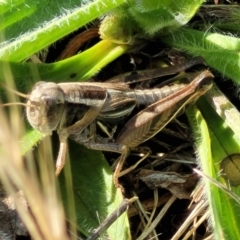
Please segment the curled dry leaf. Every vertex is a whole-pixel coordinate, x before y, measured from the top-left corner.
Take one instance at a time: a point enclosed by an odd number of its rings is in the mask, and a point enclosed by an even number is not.
[[[180,199],[189,199],[192,191],[196,185],[199,179],[197,175],[193,173],[194,174],[189,174],[181,175],[174,172],[164,172],[148,170],[143,170],[139,173],[138,178],[145,182],[148,187],[152,189],[159,188],[163,188],[167,189],[175,196]]]

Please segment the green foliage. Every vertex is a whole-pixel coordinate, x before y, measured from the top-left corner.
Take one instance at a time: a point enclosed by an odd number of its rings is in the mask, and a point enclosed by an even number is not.
[[[207,33],[187,28],[181,28],[180,30],[176,31],[172,34],[163,38],[162,40],[167,43],[173,46],[194,56],[202,56],[205,60],[208,65],[214,68],[234,81],[239,84],[240,75],[240,71],[238,65],[240,59],[239,50],[240,46],[240,42],[239,38],[231,36],[226,36],[221,34],[215,33]]]
[[[232,154],[240,152],[240,140],[218,115],[213,111],[208,110],[212,108],[203,98],[198,103],[201,112],[195,108],[187,109],[187,115],[190,123],[196,140],[196,144],[199,163],[202,168],[202,170],[207,176],[211,176],[212,178],[225,185],[225,181],[221,175],[219,174],[221,170],[220,165],[221,161]],[[220,187],[215,185],[207,179],[204,179],[204,183],[210,206],[211,219],[211,223],[213,230],[215,239],[232,239],[239,238],[238,219],[240,208],[239,201],[237,205],[235,198],[234,199],[228,195],[230,194]],[[231,191],[239,196],[239,187],[232,187]]]
[[[110,39],[115,42],[125,44],[131,44],[136,43],[137,40],[145,38],[150,38],[155,36],[159,34],[164,35],[168,34],[169,32],[173,31],[186,24],[194,15],[203,2],[202,0],[193,1],[189,0],[186,1],[182,0],[177,3],[173,1],[160,1],[156,0],[152,1],[144,0],[140,2],[134,0],[130,0],[127,4],[122,5],[114,11],[108,16],[104,19],[100,27],[100,34],[103,39]],[[116,25],[120,31],[116,31]]]
[[[59,1],[55,0],[51,1],[45,0],[40,1],[27,0],[23,1],[18,1],[12,6],[11,2],[2,2],[0,12],[4,25],[1,26],[3,30],[0,35],[0,38],[3,42],[0,47],[0,59],[10,61],[20,61],[27,58],[72,32],[76,30],[115,7],[122,3],[123,0],[112,1],[108,0],[103,1],[97,0],[93,2],[89,1],[82,1],[76,0],[70,1]]]
[[[162,1],[106,0],[84,1],[74,0],[70,1],[56,0],[50,1],[16,0],[14,1],[3,1],[0,5],[0,41],[0,81],[10,83],[12,77],[18,89],[25,92],[29,91],[34,82],[41,80],[60,81],[79,81],[88,79],[102,68],[122,54],[136,46],[141,46],[142,42],[146,39],[162,36],[161,40],[173,47],[196,56],[203,56],[207,64],[238,83],[240,78],[239,65],[239,38],[232,35],[228,36],[218,33],[205,32],[183,27],[194,15],[203,2],[202,0],[192,1],[170,1],[166,0]],[[121,193],[116,190],[112,183],[111,172],[101,153],[87,150],[75,144],[70,144],[70,166],[60,177],[59,183],[65,205],[67,216],[72,224],[77,224],[77,228],[86,235],[98,225],[97,212],[101,221],[118,206],[122,198]],[[222,177],[218,175],[222,159],[232,153],[240,153],[239,132],[230,119],[234,118],[232,114],[224,121],[219,118],[207,103],[203,101],[199,103],[201,113],[196,110],[191,110],[187,112],[197,140],[197,146],[201,167],[206,174],[226,185]],[[30,57],[70,33],[82,27],[111,10],[111,12],[104,18],[100,27],[101,37],[105,39],[86,51],[68,59],[50,64],[23,62]],[[211,217],[216,239],[233,239],[239,236],[238,221],[239,205],[219,188],[206,182],[207,192],[210,205]],[[111,239],[130,239],[127,218],[125,214],[107,231]],[[31,130],[22,137],[21,144],[21,153],[23,154],[30,150],[44,136],[35,130]],[[239,12],[234,11],[231,24],[231,17],[228,22],[218,22],[215,27],[236,31],[239,24]],[[238,187],[234,187],[232,191],[239,195]],[[227,114],[229,109],[224,109],[220,106],[221,111]],[[75,202],[75,209],[70,205]],[[219,229],[223,229],[219,236]],[[215,93],[210,97],[214,98]]]

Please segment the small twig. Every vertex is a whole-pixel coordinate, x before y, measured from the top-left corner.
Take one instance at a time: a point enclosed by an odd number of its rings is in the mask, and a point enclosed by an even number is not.
[[[112,213],[100,224],[98,228],[97,228],[92,231],[91,236],[88,237],[87,240],[95,240],[113,224],[129,207],[129,205],[137,199],[137,197],[134,197],[130,199],[124,199],[121,203],[119,207]]]

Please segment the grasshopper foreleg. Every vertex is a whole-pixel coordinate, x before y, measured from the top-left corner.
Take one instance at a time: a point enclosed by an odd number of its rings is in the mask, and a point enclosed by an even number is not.
[[[60,144],[58,156],[56,162],[56,166],[55,175],[58,176],[63,168],[65,164],[66,155],[67,147],[67,138],[65,139],[61,138],[63,139],[60,139]]]
[[[60,142],[60,146],[58,155],[56,163],[56,168],[55,175],[59,175],[59,174],[64,166],[65,164],[66,155],[67,147],[67,140],[70,134],[74,133],[75,134],[81,135],[82,131],[90,124],[96,118],[100,111],[100,109],[98,108],[91,107],[83,117],[82,119],[78,121],[74,124],[66,128],[58,130],[58,133]]]

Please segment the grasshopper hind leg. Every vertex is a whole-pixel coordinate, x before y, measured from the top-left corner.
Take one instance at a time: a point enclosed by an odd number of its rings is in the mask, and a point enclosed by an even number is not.
[[[124,163],[126,159],[129,154],[129,148],[125,145],[114,143],[96,143],[92,142],[90,143],[84,143],[83,145],[90,149],[105,151],[112,152],[120,153],[121,154],[117,161],[117,164],[115,170],[113,174],[113,181],[116,187],[118,187],[119,186],[118,181],[118,179]]]

